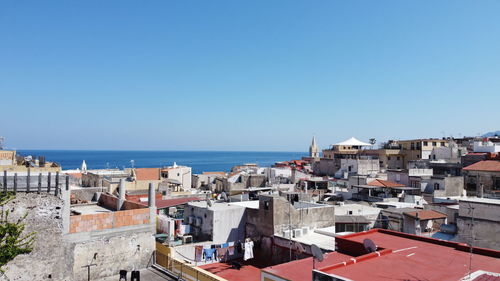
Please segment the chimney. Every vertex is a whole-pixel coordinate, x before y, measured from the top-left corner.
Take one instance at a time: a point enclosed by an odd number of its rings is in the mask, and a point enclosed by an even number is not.
[[[156,206],[155,201],[155,191],[153,183],[149,183],[148,203],[149,208],[150,207],[154,207]]]
[[[118,192],[117,211],[121,210],[121,208],[125,200],[125,179],[121,178],[123,179],[120,179],[119,187]]]

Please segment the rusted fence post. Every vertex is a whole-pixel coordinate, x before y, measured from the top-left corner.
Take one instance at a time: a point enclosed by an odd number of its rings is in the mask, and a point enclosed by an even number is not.
[[[17,173],[15,173],[14,176],[14,194],[18,193],[17,192]]]
[[[55,187],[55,196],[58,196],[59,192],[59,172],[56,172]]]
[[[26,186],[26,192],[29,193],[30,191],[30,167],[28,167],[27,171]]]
[[[38,189],[37,193],[39,194],[41,193],[42,181],[42,173],[39,173],[38,180]]]
[[[48,179],[47,184],[48,182],[47,192],[50,193],[51,187],[51,172],[49,172],[48,175]]]
[[[4,170],[3,185],[4,185],[3,188],[5,195],[7,192],[7,172],[8,171]]]

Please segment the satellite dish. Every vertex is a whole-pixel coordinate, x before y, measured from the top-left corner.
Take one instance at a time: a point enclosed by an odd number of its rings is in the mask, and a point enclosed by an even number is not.
[[[324,259],[322,250],[317,246],[317,245],[313,244],[311,246],[311,250],[314,259],[320,262]]]
[[[221,195],[222,199],[226,202],[228,201],[228,198],[226,193],[224,192],[222,192]]]
[[[366,250],[369,253],[375,252],[377,250],[377,246],[375,244],[371,239],[364,239],[363,243]]]

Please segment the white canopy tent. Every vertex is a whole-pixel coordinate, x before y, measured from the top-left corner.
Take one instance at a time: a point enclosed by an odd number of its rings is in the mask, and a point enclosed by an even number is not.
[[[371,144],[363,142],[353,137],[351,137],[351,138],[342,142],[334,144],[334,145],[339,146],[371,146]]]

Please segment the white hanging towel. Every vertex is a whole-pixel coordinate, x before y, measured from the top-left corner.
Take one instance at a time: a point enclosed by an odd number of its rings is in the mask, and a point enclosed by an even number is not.
[[[253,258],[253,248],[254,244],[253,241],[249,241],[251,242],[245,242],[244,247],[244,259],[245,261]]]

